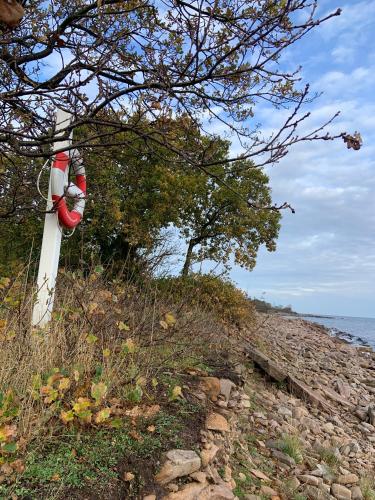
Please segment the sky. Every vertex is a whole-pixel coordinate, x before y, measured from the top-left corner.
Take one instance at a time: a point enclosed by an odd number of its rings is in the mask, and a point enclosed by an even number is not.
[[[364,144],[360,151],[347,150],[343,141],[298,144],[279,164],[267,168],[275,203],[287,201],[297,210],[295,214],[284,212],[276,253],[260,250],[255,271],[249,272],[234,266],[230,277],[252,297],[256,296],[277,305],[291,305],[298,312],[367,317],[375,317],[375,66],[375,46],[373,39],[375,28],[375,0],[355,1],[319,0],[319,13],[324,14],[342,7],[342,14],[314,30],[284,55],[281,63],[291,67],[301,65],[303,81],[311,83],[311,90],[324,93],[309,106],[312,113],[310,125],[320,124],[338,111],[342,112],[329,130],[333,132],[361,132]],[[267,108],[260,110],[260,118],[264,129],[274,129],[281,120],[277,113]]]

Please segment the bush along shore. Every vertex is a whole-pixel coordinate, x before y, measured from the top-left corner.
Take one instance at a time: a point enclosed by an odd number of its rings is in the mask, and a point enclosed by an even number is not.
[[[1,280],[2,306],[0,310],[0,499],[55,499],[230,500],[375,499],[375,355],[369,348],[352,346],[330,336],[324,328],[297,318],[289,319],[277,315],[257,313],[244,295],[229,283],[210,277],[195,276],[190,279],[134,280],[125,283],[121,280],[105,278],[101,268],[96,268],[88,278],[62,272],[54,319],[47,328],[29,330],[30,301],[26,283],[5,279]]]

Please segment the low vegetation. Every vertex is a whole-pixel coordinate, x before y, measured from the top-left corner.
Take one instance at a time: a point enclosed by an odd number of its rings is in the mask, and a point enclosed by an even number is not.
[[[185,389],[193,373],[211,373],[210,362],[219,359],[229,340],[226,326],[233,321],[239,325],[254,321],[254,312],[245,295],[228,282],[211,277],[193,276],[187,280],[173,279],[154,280],[150,278],[125,279],[108,275],[97,265],[86,278],[80,273],[61,272],[52,322],[44,329],[30,327],[32,296],[26,277],[21,273],[17,279],[1,278],[0,335],[0,457],[2,476],[0,487],[0,498],[15,495],[20,498],[80,498],[85,490],[93,488],[98,492],[111,490],[114,498],[120,493],[132,499],[145,492],[157,468],[161,453],[172,447],[194,447],[197,442],[202,409],[187,396]],[[133,479],[131,475],[135,469],[145,471]]]

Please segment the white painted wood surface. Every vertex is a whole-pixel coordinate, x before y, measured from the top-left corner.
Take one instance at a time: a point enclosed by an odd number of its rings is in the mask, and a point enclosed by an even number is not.
[[[33,310],[32,321],[32,325],[43,327],[50,321],[53,307],[55,288],[59,262],[62,233],[62,229],[59,224],[57,213],[47,213],[45,218],[44,228],[37,283],[37,295]],[[56,133],[68,126],[71,120],[71,115],[63,110],[57,110],[56,115]],[[68,140],[55,142],[53,149],[54,151],[70,146],[72,139],[72,135]],[[48,196],[47,211],[52,210],[51,179],[50,177]],[[68,174],[68,168],[66,174]]]

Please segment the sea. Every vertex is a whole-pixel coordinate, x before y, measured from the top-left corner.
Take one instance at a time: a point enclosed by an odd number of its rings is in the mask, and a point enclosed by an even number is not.
[[[375,318],[348,317],[346,316],[325,316],[311,315],[303,316],[301,315],[302,318],[308,321],[320,324],[328,328],[331,334],[347,341],[348,342],[356,345],[369,346],[375,349]]]

